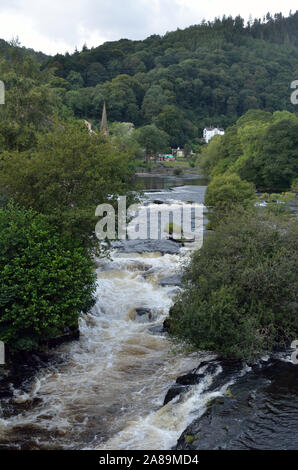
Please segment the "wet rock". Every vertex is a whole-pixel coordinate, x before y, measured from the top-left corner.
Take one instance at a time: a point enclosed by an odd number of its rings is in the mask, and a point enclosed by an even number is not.
[[[213,376],[213,379],[211,383],[208,388],[208,392],[212,392],[219,389],[226,383],[231,380],[233,381],[234,377],[242,370],[244,365],[242,361],[236,360],[231,361],[227,360],[219,360],[219,358],[209,361],[203,361],[193,372],[193,373]],[[215,373],[220,365],[221,369],[221,372],[216,374]]]
[[[131,263],[127,266],[127,269],[130,271],[146,271],[150,270],[150,266],[139,261],[135,261]]]
[[[113,248],[117,249],[119,252],[128,253],[140,253],[159,252],[162,254],[178,254],[183,244],[179,242],[177,243],[166,239],[160,240],[143,240],[139,239],[137,240],[126,240],[114,242],[112,244]]]
[[[182,282],[182,275],[173,275],[164,278],[159,281],[159,285],[162,286],[181,286]]]
[[[170,329],[170,318],[168,317],[164,320],[163,325],[163,327],[166,332],[168,332]]]
[[[70,327],[64,334],[54,338],[48,340],[46,343],[49,348],[52,348],[64,343],[70,342],[76,340],[78,340],[80,336],[80,332],[78,327]]]
[[[168,239],[169,240],[175,243],[181,243],[183,247],[184,245],[184,244],[186,240],[183,240],[182,242],[181,238],[179,239],[174,238],[171,236],[169,236]],[[192,241],[196,240],[193,237]]]
[[[143,321],[152,321],[155,319],[155,315],[153,311],[152,313],[152,310],[148,308],[137,308],[136,311],[136,317]]]
[[[211,359],[209,360],[201,361],[198,367],[195,369],[196,373],[198,373],[200,369],[201,369],[206,366],[211,366],[209,365],[214,364],[217,359]]]
[[[254,367],[244,375],[238,371],[243,370],[243,363],[236,361],[219,361],[223,371],[213,379],[218,383],[214,390],[214,383],[206,389],[207,393],[213,390],[219,391],[221,395],[215,398],[211,396],[207,404],[205,413],[199,418],[197,418],[185,429],[174,448],[178,450],[242,450],[253,449],[264,450],[269,448],[273,450],[295,449],[297,442],[291,437],[295,435],[288,432],[290,428],[295,429],[297,422],[296,415],[292,411],[295,406],[293,400],[297,402],[298,379],[296,365],[280,360],[274,360],[262,361],[257,361],[258,369]],[[230,383],[227,389],[221,387]],[[208,365],[201,363],[199,368]],[[190,435],[196,438],[190,440]]]
[[[218,362],[212,361],[213,362],[204,361],[192,372],[195,374],[200,374],[204,373],[205,374],[209,374],[213,375],[218,366]]]
[[[142,273],[142,277],[146,279],[152,275],[153,275],[157,272],[156,271],[154,268],[150,268],[150,269]]]
[[[31,388],[30,381],[39,371],[47,366],[50,360],[50,354],[43,352],[39,352],[38,354],[22,352],[21,354],[14,356],[13,361],[11,361],[6,365],[0,367],[0,399],[12,397],[14,388],[21,389],[28,392]]]
[[[160,200],[156,199],[151,202],[154,204],[161,205],[166,203],[167,202]]]
[[[144,315],[151,314],[151,310],[147,308],[137,308],[136,310],[136,314],[140,316]]]
[[[204,376],[204,374],[200,374],[190,373],[179,377],[176,379],[176,383],[180,385],[195,385],[199,383]]]
[[[161,335],[165,335],[166,333],[164,329],[163,324],[159,324],[161,325],[155,325],[148,328],[148,332],[150,332],[152,334]]]
[[[169,389],[165,397],[163,405],[164,406],[171,401],[177,396],[187,392],[189,389],[189,387],[178,384],[175,384]]]

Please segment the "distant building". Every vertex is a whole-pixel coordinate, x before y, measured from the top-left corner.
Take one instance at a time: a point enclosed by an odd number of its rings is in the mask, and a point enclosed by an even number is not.
[[[179,158],[183,158],[185,156],[184,151],[182,148],[181,150],[179,146],[177,149],[172,149],[172,153],[175,157]]]
[[[203,138],[207,144],[215,135],[224,135],[225,133],[224,129],[212,126],[212,127],[205,128],[203,132]]]
[[[109,132],[108,131],[107,114],[106,109],[106,105],[104,101],[103,111],[102,114],[102,118],[101,122],[100,131],[105,137],[107,137]]]

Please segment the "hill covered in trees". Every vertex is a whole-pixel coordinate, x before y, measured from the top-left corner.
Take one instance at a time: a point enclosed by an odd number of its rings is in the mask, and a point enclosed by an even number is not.
[[[241,17],[225,17],[168,33],[164,36],[154,35],[143,41],[122,40],[115,42],[108,42],[98,47],[90,49],[84,47],[82,51],[63,55],[59,54],[46,60],[42,67],[54,69],[56,78],[54,86],[59,89],[64,102],[78,117],[91,119],[96,125],[99,121],[104,100],[107,104],[109,121],[131,122],[138,127],[154,123],[169,135],[171,145],[183,145],[200,137],[203,126],[212,124],[226,127],[232,124],[249,109],[260,109],[270,112],[281,110],[296,111],[290,100],[290,84],[298,75],[298,11],[286,18],[279,14],[249,21],[246,25]]]

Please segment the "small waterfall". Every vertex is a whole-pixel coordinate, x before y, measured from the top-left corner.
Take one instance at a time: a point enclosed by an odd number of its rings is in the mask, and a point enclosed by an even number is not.
[[[192,404],[202,392],[186,398],[184,404],[177,407],[172,403],[162,407],[165,394],[177,377],[196,366],[203,354],[187,354],[177,350],[164,334],[152,334],[150,327],[160,325],[168,314],[175,292],[175,286],[163,286],[158,283],[160,279],[177,273],[188,258],[190,249],[183,249],[177,254],[162,254],[157,251],[140,253],[122,253],[116,250],[111,253],[109,259],[97,260],[97,302],[93,309],[80,320],[80,340],[72,343],[61,345],[53,351],[50,365],[36,375],[32,381],[13,391],[13,397],[1,401],[0,428],[0,444],[2,448],[20,448],[41,449],[97,447],[134,448],[165,448],[174,444],[191,415]],[[173,197],[179,202],[180,193],[185,198],[192,198],[178,188]],[[137,314],[136,309],[150,309],[150,318]],[[161,196],[169,199],[169,191]]]

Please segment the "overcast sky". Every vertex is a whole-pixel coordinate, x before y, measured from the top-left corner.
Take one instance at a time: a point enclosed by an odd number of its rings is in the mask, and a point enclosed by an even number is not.
[[[0,38],[8,40],[18,36],[22,45],[50,54],[72,52],[76,46],[80,50],[85,42],[88,47],[97,46],[106,41],[117,40],[122,38],[137,39],[143,39],[153,34],[162,34],[180,28],[199,23],[203,19],[212,20],[216,16],[241,14],[244,18],[248,19],[250,14],[254,17],[261,17],[269,11],[273,13],[280,12],[287,16],[290,10],[295,13],[297,7],[297,0],[252,0],[248,1],[224,0],[80,0],[0,0]]]

